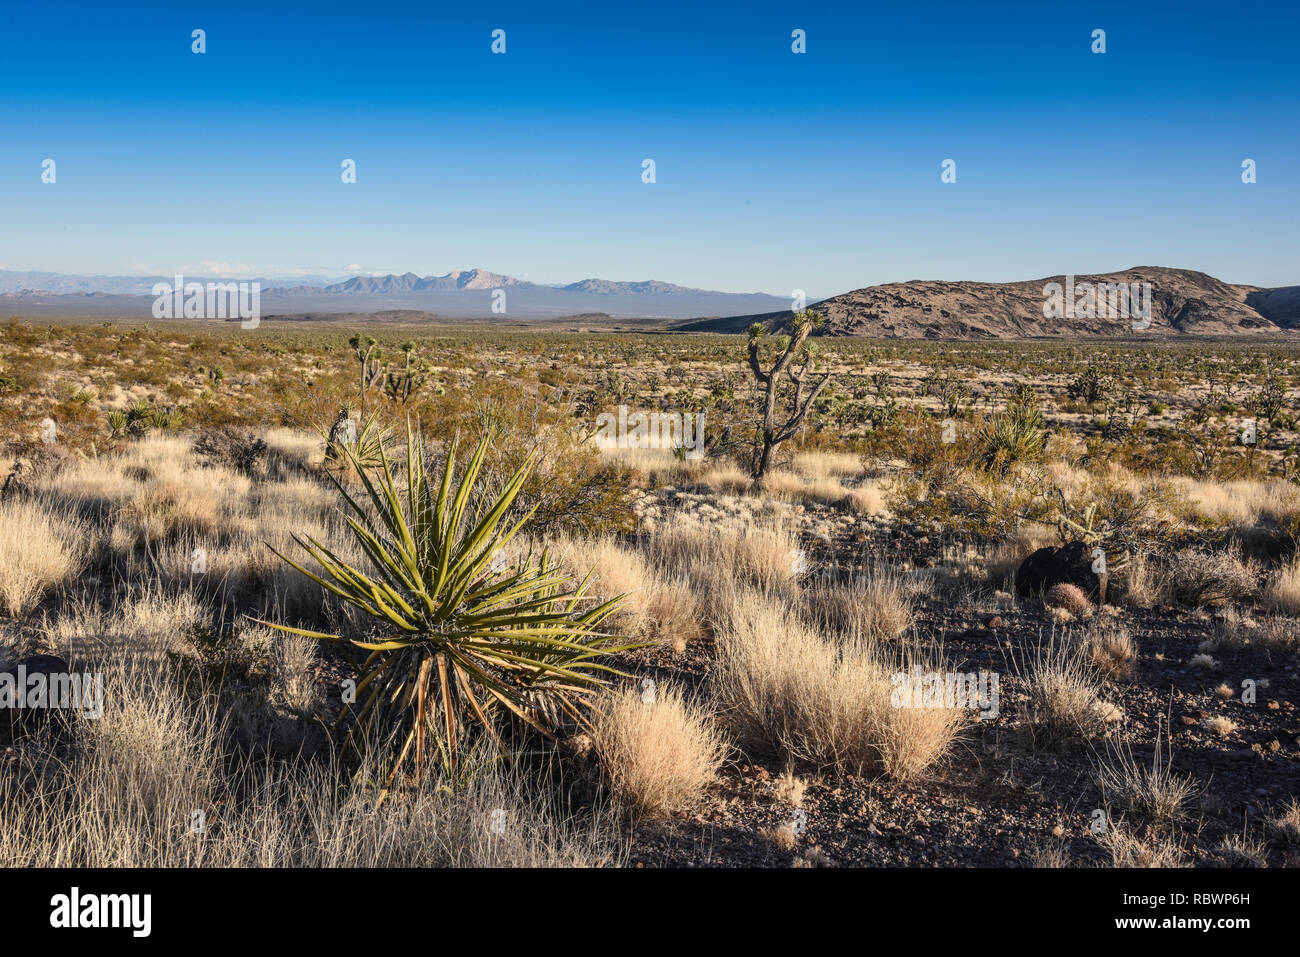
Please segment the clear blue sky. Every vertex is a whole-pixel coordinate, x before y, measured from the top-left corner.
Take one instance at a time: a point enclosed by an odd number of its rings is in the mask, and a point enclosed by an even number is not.
[[[9,1],[0,12],[0,268],[105,273],[169,273],[179,268],[248,275],[409,271],[426,274],[476,266],[545,282],[652,278],[722,290],[828,295],[867,284],[916,278],[1008,280],[1145,265],[1197,267],[1230,281],[1268,285],[1300,283],[1300,7],[1295,3],[1032,3],[739,3],[259,4],[226,2],[82,5]],[[490,31],[507,30],[507,54],[490,53]],[[207,54],[190,53],[192,29],[207,30]],[[807,54],[790,52],[792,29],[807,30]],[[357,184],[340,183],[342,159],[357,161]],[[56,159],[57,184],[39,182],[43,159]],[[1241,183],[1242,159],[1258,162],[1258,183]],[[1092,29],[1107,30],[1107,53],[1090,52]],[[657,161],[657,183],[641,183],[642,159]],[[940,183],[941,162],[957,161],[957,183]]]

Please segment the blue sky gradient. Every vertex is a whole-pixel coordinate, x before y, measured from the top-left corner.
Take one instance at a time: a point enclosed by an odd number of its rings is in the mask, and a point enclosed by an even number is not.
[[[120,274],[198,271],[248,275],[413,271],[423,275],[476,266],[542,282],[653,278],[713,289],[824,296],[873,283],[919,278],[1009,280],[1157,264],[1202,269],[1228,281],[1266,285],[1300,284],[1300,69],[1300,5],[1100,3],[835,5],[810,3],[494,4],[477,8],[431,4],[136,3],[85,11],[77,4],[17,3],[0,11],[0,268]],[[790,53],[790,31],[807,30],[808,53]],[[208,53],[190,53],[190,31],[206,29]],[[507,30],[507,54],[490,53],[490,31]],[[357,160],[357,184],[340,183],[342,159]],[[1107,30],[1107,53],[1090,53],[1092,29]],[[40,162],[56,159],[58,183],[42,184]],[[1258,183],[1241,183],[1242,159],[1258,162]],[[641,160],[656,160],[657,183],[641,183]],[[957,160],[957,183],[940,183],[945,158]]]

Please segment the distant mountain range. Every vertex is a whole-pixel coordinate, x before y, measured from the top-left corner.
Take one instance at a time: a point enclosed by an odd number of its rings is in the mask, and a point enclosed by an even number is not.
[[[0,270],[0,296],[17,294],[38,295],[150,295],[155,283],[174,281],[174,275],[140,276],[116,276],[68,274],[49,272]],[[292,283],[321,286],[338,281],[335,277],[319,276],[301,276],[290,278],[285,277],[264,277],[247,280],[260,282],[264,288]],[[224,277],[194,275],[186,278],[198,281],[216,281]]]
[[[1135,267],[1121,272],[1001,283],[917,280],[864,287],[811,304],[828,319],[818,334],[894,338],[973,339],[1144,335],[1254,335],[1300,330],[1300,286],[1269,288],[1230,284],[1198,271],[1161,267]],[[412,322],[452,319],[489,319],[504,322],[571,317],[659,320],[682,331],[741,332],[757,321],[775,330],[789,324],[790,300],[761,293],[739,294],[688,288],[656,280],[629,282],[588,279],[564,285],[543,285],[477,268],[430,277],[412,273],[353,277],[342,281],[323,279],[261,280],[263,317],[385,321],[389,316]],[[154,282],[171,282],[173,277],[106,277],[0,271],[0,315],[150,316]],[[1135,331],[1134,319],[1087,308],[1086,289],[1096,287],[1099,304],[1121,283],[1134,290],[1149,288],[1150,325]],[[1061,287],[1063,308],[1056,314],[1044,309],[1051,283]],[[211,281],[217,277],[186,277],[187,281]],[[504,311],[492,307],[504,299]]]
[[[476,268],[434,277],[412,273],[354,277],[341,281],[321,281],[318,276],[306,281],[260,280],[262,314],[350,314],[397,310],[430,313],[449,318],[545,319],[576,315],[604,314],[612,317],[682,319],[776,310],[788,304],[789,299],[760,293],[742,294],[693,289],[655,280],[624,282],[592,278],[561,286],[538,284]],[[71,315],[81,313],[149,316],[152,301],[151,290],[155,282],[172,282],[174,277],[105,277],[0,271],[0,312]],[[186,281],[218,281],[218,277],[185,276]],[[493,308],[501,299],[494,291],[504,290],[504,303]]]
[[[1226,283],[1199,271],[1161,267],[1136,267],[1117,273],[1052,277],[1010,283],[913,281],[865,287],[821,301],[812,307],[827,319],[819,335],[886,338],[973,339],[1144,335],[1253,335],[1300,329],[1300,285],[1270,289]],[[1094,302],[1110,305],[1109,290],[1122,282],[1131,290],[1149,283],[1150,327],[1134,329],[1144,321],[1110,313],[1108,309],[1088,308],[1088,288],[1092,286]],[[776,330],[789,324],[791,314],[788,307],[783,310],[685,323],[676,328],[689,331],[740,332],[757,322]],[[1049,284],[1060,286],[1062,307],[1068,295],[1072,306],[1048,316]]]

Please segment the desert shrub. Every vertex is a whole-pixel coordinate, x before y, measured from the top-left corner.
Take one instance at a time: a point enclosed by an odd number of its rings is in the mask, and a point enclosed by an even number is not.
[[[1042,495],[1043,478],[1037,469],[1016,467],[1002,475],[981,471],[962,471],[945,476],[912,472],[897,473],[887,485],[886,504],[890,513],[899,518],[922,525],[938,525],[951,534],[987,541],[1002,539],[1010,535],[1027,520],[1039,521],[1045,516]]]
[[[1066,390],[1069,396],[1088,405],[1092,405],[1100,401],[1110,393],[1114,391],[1115,383],[1113,379],[1104,375],[1094,366],[1089,365],[1077,376],[1068,383]]]
[[[1182,550],[1173,557],[1169,565],[1169,586],[1172,597],[1179,603],[1193,607],[1212,606],[1241,601],[1252,596],[1258,587],[1258,568],[1254,563],[1243,559],[1238,549],[1231,548],[1215,551],[1199,548]]]
[[[193,449],[196,455],[211,462],[231,469],[249,478],[255,478],[264,474],[270,450],[266,441],[249,429],[231,426],[204,430],[195,441]]]
[[[628,504],[628,491],[631,486],[631,468],[616,458],[605,458],[570,421],[566,409],[533,396],[521,395],[518,386],[497,382],[477,390],[472,398],[447,396],[440,404],[439,415],[424,426],[445,448],[459,435],[475,441],[490,433],[493,437],[491,454],[484,463],[482,484],[486,494],[501,488],[526,460],[534,462],[512,507],[511,518],[531,512],[530,528],[536,535],[621,533],[634,530],[634,518]]]
[[[605,776],[616,798],[637,815],[651,817],[662,816],[687,809],[698,801],[720,766],[727,748],[709,713],[696,703],[684,699],[674,688],[659,685],[647,693],[628,688],[601,696],[593,706],[591,738]]]
[[[938,481],[973,463],[978,452],[978,442],[974,442],[967,423],[953,421],[951,430],[945,428],[944,421],[918,409],[900,415],[892,428],[874,430],[870,437],[870,460],[876,462],[900,456],[910,469],[933,477]]]

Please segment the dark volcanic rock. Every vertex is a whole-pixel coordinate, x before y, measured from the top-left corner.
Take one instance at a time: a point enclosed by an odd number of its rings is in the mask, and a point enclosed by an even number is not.
[[[1023,594],[1040,594],[1056,584],[1065,583],[1076,585],[1094,600],[1105,601],[1107,575],[1098,575],[1092,568],[1094,560],[1091,549],[1082,541],[1074,541],[1060,547],[1045,547],[1034,552],[1024,560],[1018,570],[1016,578],[1017,590]]]
[[[0,744],[9,744],[52,723],[61,728],[66,728],[65,712],[51,707],[18,707],[20,677],[25,680],[36,674],[44,675],[48,681],[52,676],[69,674],[69,665],[64,659],[53,655],[38,654],[22,658],[6,671],[0,673]]]

